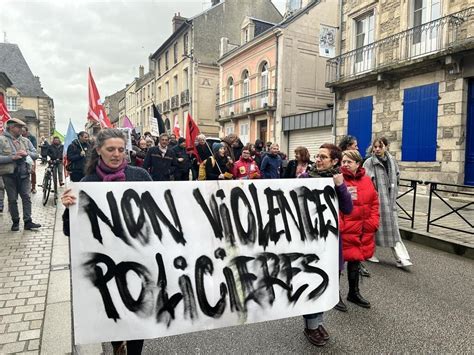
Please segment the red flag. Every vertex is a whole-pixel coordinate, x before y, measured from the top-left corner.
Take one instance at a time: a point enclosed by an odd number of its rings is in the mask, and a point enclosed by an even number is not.
[[[186,149],[188,152],[192,151],[195,155],[200,163],[202,162],[200,157],[197,151],[196,145],[195,144],[196,138],[200,133],[200,131],[197,125],[194,121],[189,113],[188,114],[186,124]]]
[[[181,131],[179,126],[178,117],[176,114],[175,118],[173,130],[174,135],[175,133],[176,138],[179,138],[181,135]]]
[[[89,67],[88,87],[89,95],[89,104],[88,119],[96,122],[100,124],[101,128],[107,127],[109,128],[113,127],[109,119],[101,102],[99,93],[94,80],[92,76],[91,70]]]
[[[11,117],[5,104],[3,95],[0,94],[0,134],[2,133],[6,124],[6,123]]]

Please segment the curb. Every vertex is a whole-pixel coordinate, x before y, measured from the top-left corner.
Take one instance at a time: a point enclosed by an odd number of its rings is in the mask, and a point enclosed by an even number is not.
[[[457,242],[444,237],[421,231],[403,227],[399,227],[402,238],[420,244],[436,249],[460,256],[473,260],[474,260],[474,248],[466,243]]]

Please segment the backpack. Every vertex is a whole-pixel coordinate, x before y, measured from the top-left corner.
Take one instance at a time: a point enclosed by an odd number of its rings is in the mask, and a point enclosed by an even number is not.
[[[199,165],[198,177],[198,181],[202,181],[206,180],[206,166],[207,158],[206,160],[202,161]],[[212,156],[207,159],[212,159],[211,160],[212,166],[214,167],[216,163],[216,161]]]

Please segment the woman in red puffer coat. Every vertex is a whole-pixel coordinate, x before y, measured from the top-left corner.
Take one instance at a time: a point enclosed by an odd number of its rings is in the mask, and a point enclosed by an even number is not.
[[[377,192],[371,179],[365,174],[365,170],[362,166],[363,160],[359,152],[355,150],[343,151],[342,158],[342,166],[341,171],[353,201],[353,211],[349,214],[340,214],[339,221],[339,230],[342,238],[343,250],[343,258],[348,264],[348,271],[349,291],[347,300],[365,308],[370,308],[370,302],[365,299],[360,295],[359,288],[359,265],[361,261],[364,261],[373,256],[375,249],[375,234],[379,226],[379,202]]]

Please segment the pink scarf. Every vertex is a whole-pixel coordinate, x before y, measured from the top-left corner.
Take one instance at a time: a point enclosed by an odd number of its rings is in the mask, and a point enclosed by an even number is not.
[[[114,169],[111,168],[106,165],[100,157],[98,165],[96,167],[96,172],[103,182],[104,181],[125,181],[126,178],[125,173],[125,169],[128,163],[125,159],[119,167]]]

